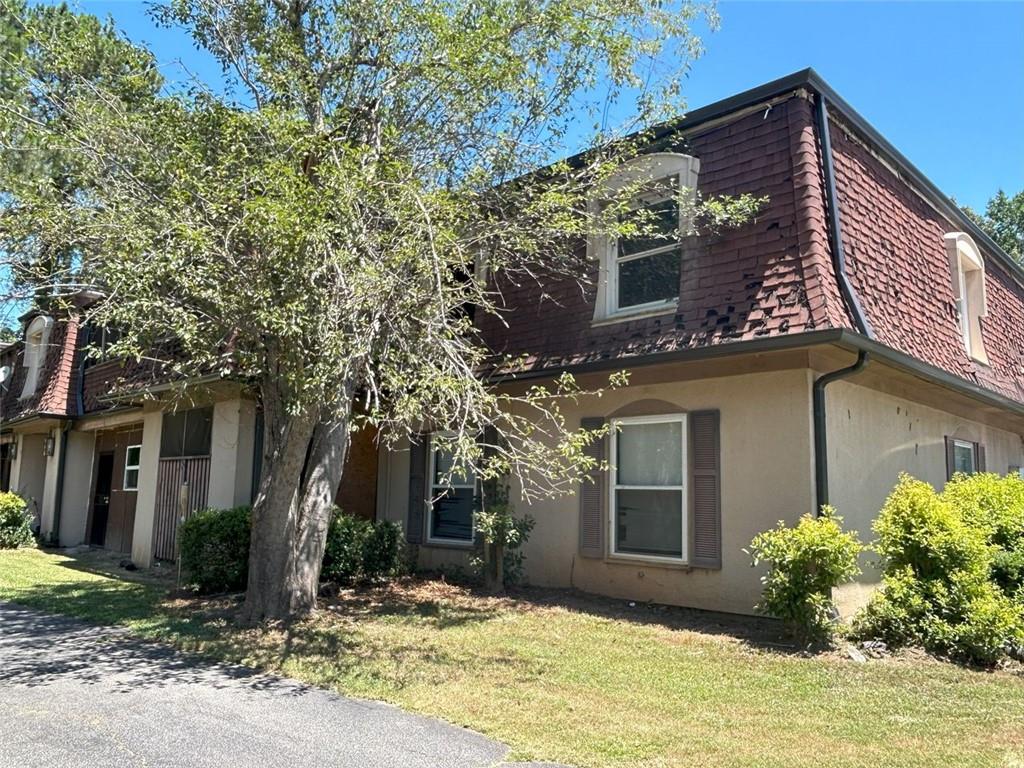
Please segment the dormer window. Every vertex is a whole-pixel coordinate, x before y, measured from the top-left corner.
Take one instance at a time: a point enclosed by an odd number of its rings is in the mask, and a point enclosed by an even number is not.
[[[949,261],[952,285],[960,333],[966,352],[975,360],[984,364],[988,362],[983,343],[981,328],[981,319],[987,315],[984,263],[979,250],[971,237],[964,233],[958,232],[945,235],[945,242]]]
[[[23,358],[23,364],[26,369],[25,379],[20,399],[26,399],[35,394],[38,383],[39,372],[45,361],[47,347],[51,330],[53,325],[53,318],[41,315],[34,318],[28,326],[25,333],[25,346]]]
[[[605,321],[674,311],[678,301],[681,272],[680,243],[690,224],[685,210],[681,210],[680,198],[695,193],[700,160],[683,154],[655,153],[636,158],[625,165],[605,183],[600,194],[591,203],[592,212],[599,213],[612,197],[626,189],[636,191],[632,203],[621,218],[635,224],[636,234],[591,237],[587,251],[601,264],[594,321]]]

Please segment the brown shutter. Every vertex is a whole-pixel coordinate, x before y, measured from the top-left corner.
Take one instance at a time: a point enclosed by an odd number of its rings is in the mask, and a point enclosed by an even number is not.
[[[719,569],[722,565],[721,542],[720,455],[719,412],[715,410],[691,412],[690,416],[693,514],[691,554],[691,564],[696,567]]]
[[[426,479],[429,456],[429,434],[418,435],[410,445],[410,461],[408,515],[406,538],[409,543],[418,544],[423,540],[425,506],[427,501]]]
[[[955,446],[953,438],[946,436],[945,441],[946,468],[947,474],[947,480],[951,479],[955,471]]]
[[[604,556],[604,534],[606,521],[605,506],[605,472],[598,467],[591,471],[586,479],[582,481],[579,495],[580,503],[579,528],[579,552],[582,557],[599,558]],[[600,466],[605,460],[605,438],[600,438],[589,445],[586,449],[586,454],[596,460]],[[602,417],[582,418],[581,427],[588,430],[599,429],[605,423]]]
[[[976,444],[977,462],[977,472],[986,472],[986,455],[985,446],[981,443]]]

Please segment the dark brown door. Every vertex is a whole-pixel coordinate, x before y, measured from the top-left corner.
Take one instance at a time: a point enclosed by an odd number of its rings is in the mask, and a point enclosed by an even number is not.
[[[92,512],[92,523],[89,542],[93,545],[102,547],[106,544],[107,530],[109,516],[114,464],[114,453],[108,452],[97,455],[97,474],[95,480],[95,488]]]
[[[107,501],[105,510],[99,510],[105,516],[105,524],[101,524],[94,506],[92,527],[93,537],[102,537],[102,546],[113,551],[131,552],[139,472],[138,467],[141,455],[142,431],[136,424],[123,429],[103,431],[97,434],[97,475],[95,479],[95,500],[100,498],[101,478],[105,485]]]

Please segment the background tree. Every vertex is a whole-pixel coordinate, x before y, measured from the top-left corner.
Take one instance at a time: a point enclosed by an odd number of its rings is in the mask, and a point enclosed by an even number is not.
[[[4,66],[16,66],[17,87],[4,95],[3,146],[26,145],[73,168],[74,196],[61,196],[51,175],[0,169],[9,210],[18,209],[0,244],[16,266],[33,261],[37,241],[74,253],[73,280],[102,286],[108,299],[95,307],[95,321],[123,331],[113,353],[154,357],[160,340],[174,339],[176,354],[162,359],[166,371],[184,377],[214,371],[246,378],[257,389],[265,415],[263,472],[254,506],[249,579],[243,619],[293,618],[314,608],[329,514],[351,432],[372,422],[389,441],[429,427],[455,454],[455,466],[476,463],[480,478],[512,478],[528,498],[568,491],[588,462],[582,449],[594,436],[566,425],[558,403],[579,393],[571,377],[515,395],[494,388],[482,373],[496,363],[474,331],[473,316],[502,312],[496,282],[588,274],[571,242],[589,232],[653,229],[641,214],[624,216],[627,188],[598,215],[588,217],[586,202],[608,174],[644,141],[621,136],[680,112],[679,81],[701,44],[689,27],[700,13],[714,23],[713,7],[687,1],[619,0],[173,0],[154,9],[160,22],[182,26],[222,63],[230,89],[222,94],[200,85],[151,97],[152,56],[131,47],[131,63],[100,83],[84,70],[96,51],[36,32],[31,9],[10,11],[30,44],[5,44]],[[750,200],[714,201],[714,220],[749,210]],[[54,119],[40,120],[24,100],[24,94],[57,107]],[[593,149],[571,163],[554,161],[570,140]],[[602,124],[618,104],[634,118],[614,131]],[[71,83],[50,76],[66,59]],[[481,440],[485,424],[501,439]],[[133,98],[139,77],[147,98]]]
[[[26,198],[48,198],[53,211],[77,205],[75,199],[89,181],[79,161],[79,154],[63,146],[52,146],[50,137],[69,130],[66,100],[85,90],[115,98],[130,108],[155,97],[163,81],[150,54],[123,39],[110,21],[102,22],[93,16],[73,13],[65,4],[27,6],[23,0],[1,0],[0,5],[0,106],[0,134],[6,138],[0,146],[0,165],[4,170],[3,206],[0,210],[0,232],[6,239],[22,237],[14,246],[17,258],[9,260],[16,299],[42,296],[68,284],[75,271],[76,254],[86,244],[71,242],[63,236],[53,237],[42,231],[28,233],[10,222],[22,214],[19,201]]]
[[[1024,190],[1012,196],[1007,196],[1003,190],[999,190],[995,196],[989,199],[984,214],[979,214],[968,206],[962,206],[963,211],[973,220],[1008,254],[1024,267]]]

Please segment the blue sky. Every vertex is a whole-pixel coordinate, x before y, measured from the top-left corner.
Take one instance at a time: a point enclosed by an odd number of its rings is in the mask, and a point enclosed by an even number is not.
[[[725,2],[720,3],[721,30],[705,37],[707,54],[695,63],[684,94],[691,109],[809,66],[814,67],[837,91],[946,193],[978,209],[1000,187],[1011,193],[1024,189],[1024,2]],[[202,79],[217,80],[219,68],[207,57],[200,55],[181,32],[156,28],[145,14],[145,4],[131,0],[116,2],[83,0],[75,5],[99,16],[110,14],[130,38],[150,44],[170,80],[185,79],[177,60]]]

